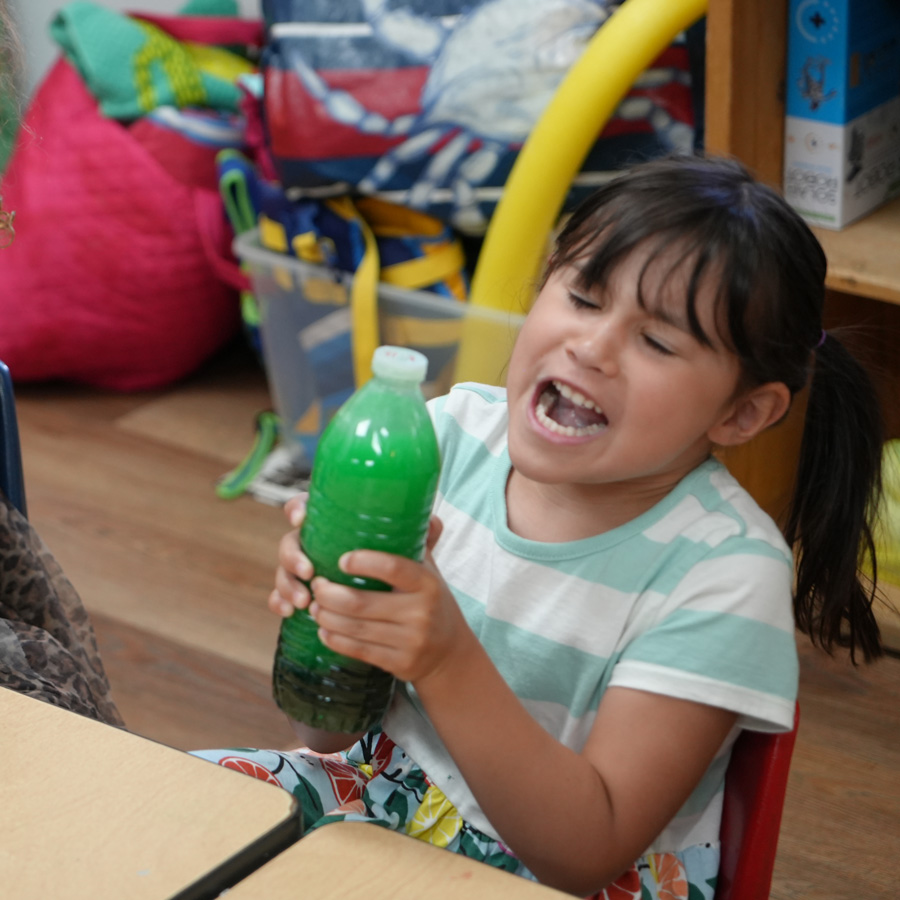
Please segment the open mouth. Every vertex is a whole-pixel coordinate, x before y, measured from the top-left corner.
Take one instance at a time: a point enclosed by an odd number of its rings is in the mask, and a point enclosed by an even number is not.
[[[608,425],[608,419],[594,402],[566,384],[554,380],[546,383],[540,391],[535,407],[535,414],[539,423],[548,430],[561,435],[572,437],[581,437],[596,434]]]

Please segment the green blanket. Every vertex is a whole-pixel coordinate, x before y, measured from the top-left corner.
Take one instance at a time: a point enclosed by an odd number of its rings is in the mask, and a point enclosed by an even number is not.
[[[233,79],[215,73],[224,67],[205,65],[205,59],[190,45],[177,41],[156,26],[105,8],[89,0],[74,0],[60,9],[50,25],[50,33],[69,61],[75,66],[107,117],[123,120],[135,119],[160,106],[203,107],[224,111],[237,111],[241,95]],[[236,0],[193,0],[180,11],[185,15],[233,16],[237,14]],[[220,60],[228,51],[221,50]]]

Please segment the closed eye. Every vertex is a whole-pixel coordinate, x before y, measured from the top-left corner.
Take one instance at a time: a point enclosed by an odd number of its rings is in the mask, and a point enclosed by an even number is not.
[[[672,350],[659,342],[649,335],[645,334],[644,333],[643,338],[646,343],[653,351],[665,356],[669,356],[674,355]]]
[[[577,309],[594,309],[598,308],[596,304],[590,300],[582,296],[571,291],[568,291],[568,296],[570,303]]]

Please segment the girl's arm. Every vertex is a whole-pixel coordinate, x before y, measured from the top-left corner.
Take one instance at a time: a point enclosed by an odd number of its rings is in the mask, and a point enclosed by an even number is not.
[[[344,571],[385,581],[395,587],[392,593],[364,592],[319,579],[312,582],[316,600],[309,609],[319,625],[322,641],[334,650],[385,668],[401,679],[412,682],[433,723],[484,812],[507,845],[542,882],[582,896],[602,888],[632,864],[673,817],[695,787],[735,722],[736,715],[718,708],[624,688],[607,690],[587,742],[581,754],[564,747],[535,721],[512,692],[465,621],[448,587],[430,561],[426,565],[371,551],[354,551],[341,559]]]
[[[584,897],[609,884],[638,858],[675,815],[706,770],[737,718],[726,710],[626,688],[610,688],[604,696],[587,742],[580,755],[558,742],[531,717],[509,689],[485,653],[475,651],[467,661],[463,677],[449,673],[418,680],[415,687],[434,724],[485,813],[503,839],[542,882]]]

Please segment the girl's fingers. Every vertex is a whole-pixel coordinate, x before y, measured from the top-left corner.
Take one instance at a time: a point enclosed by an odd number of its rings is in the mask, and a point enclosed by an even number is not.
[[[279,544],[278,559],[281,566],[289,572],[304,580],[310,580],[314,573],[312,564],[308,557],[303,553],[298,540],[298,535],[296,531],[291,531],[282,537]]]
[[[396,677],[406,680],[402,664],[403,654],[394,647],[369,640],[361,640],[320,628],[318,632],[319,640],[327,647],[337,653],[377,667],[392,674]]]
[[[346,595],[334,590],[334,585],[319,579],[314,584],[315,599],[310,607],[310,612],[319,628],[319,638],[325,645],[334,651],[398,674],[395,670],[397,660],[406,656],[410,639],[407,633],[409,623],[400,618],[393,620],[381,614],[391,612],[396,614],[397,610],[389,607],[380,609],[377,601],[388,595],[383,592],[374,592],[363,597]],[[366,603],[365,597],[376,601]]]
[[[283,618],[287,618],[294,612],[295,608],[290,601],[284,598],[278,589],[274,589],[270,594],[268,600],[268,607],[271,612]]]
[[[272,611],[288,615],[295,609],[301,609],[307,607],[310,601],[310,595],[307,587],[294,576],[283,568],[279,566],[276,571],[275,582],[275,591],[284,603]],[[270,609],[272,605],[270,600]]]
[[[362,618],[344,615],[331,609],[327,609],[315,601],[310,608],[311,615],[320,629],[329,634],[354,642],[390,646],[397,641],[398,623],[369,618]]]
[[[437,544],[443,529],[443,524],[440,518],[436,516],[430,516],[428,531],[426,541],[426,551],[431,552]]]
[[[311,583],[312,602],[310,606],[310,614],[322,628],[357,638],[374,627],[380,629],[376,642],[381,642],[386,631],[408,623],[416,617],[410,610],[406,597],[399,593],[379,591],[365,591],[345,586],[317,577]]]
[[[423,581],[423,568],[421,563],[388,553],[370,550],[355,550],[343,554],[339,560],[339,568],[347,574],[371,578],[385,582],[398,591],[405,592],[415,592],[421,588]]]
[[[301,580],[308,581],[312,578],[314,573],[312,564],[299,545],[298,530],[304,519],[307,494],[299,494],[286,501],[283,511],[295,529],[281,537],[278,548],[278,564],[275,577],[275,589],[269,594],[268,607],[271,612],[282,617],[288,617],[297,609],[306,608],[310,602],[310,593]]]
[[[284,505],[283,510],[293,528],[299,528],[302,523],[305,516],[306,507],[308,496],[308,492],[302,492],[290,498]]]

